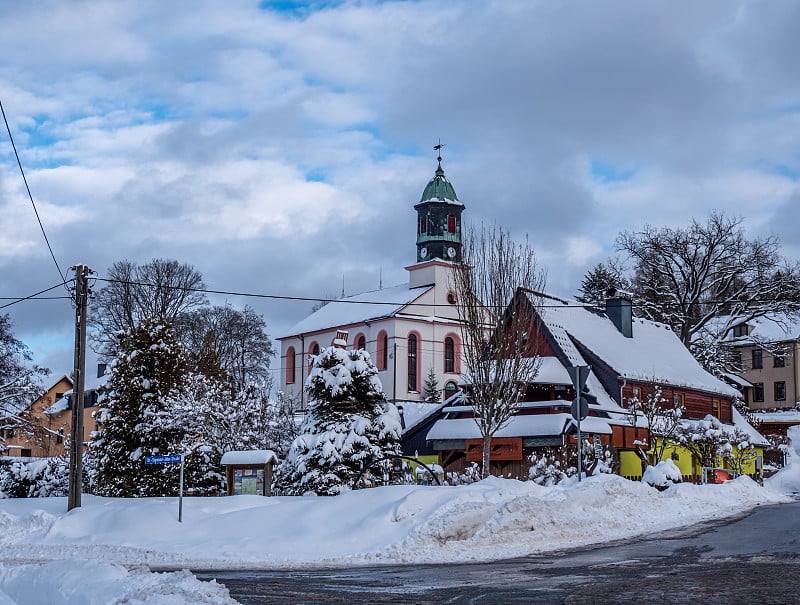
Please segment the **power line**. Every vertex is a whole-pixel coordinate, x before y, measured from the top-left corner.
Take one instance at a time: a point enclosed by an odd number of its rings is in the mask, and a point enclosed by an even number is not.
[[[69,290],[66,285],[67,281],[65,275],[61,269],[48,238],[41,219],[25,175],[20,159],[1,100],[0,101],[0,112],[2,115],[17,163],[27,192],[35,214],[43,236],[53,261],[62,280],[62,285]]]
[[[375,301],[365,300],[335,299],[324,297],[308,297],[241,292],[179,286],[173,286],[128,280],[101,278],[96,279],[101,282],[156,288],[163,288],[182,291],[245,297],[264,299],[311,302],[370,305],[405,306],[443,307],[452,308],[456,305],[449,303],[431,303],[408,301]],[[578,304],[560,303],[558,304],[544,304],[536,306],[543,308],[563,308],[567,307],[578,308],[596,308],[592,305],[586,304]]]
[[[0,298],[0,300],[11,300],[13,301],[3,305],[0,305],[0,310],[28,300],[39,300],[38,296],[65,285],[69,282],[65,281],[30,295],[14,299],[6,298]],[[47,299],[68,299],[72,300],[72,296],[65,296],[61,297],[47,297]]]

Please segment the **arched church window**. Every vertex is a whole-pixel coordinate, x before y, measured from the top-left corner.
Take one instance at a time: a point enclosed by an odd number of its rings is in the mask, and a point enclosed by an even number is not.
[[[408,352],[407,356],[408,362],[408,392],[417,392],[418,390],[417,376],[418,340],[416,334],[412,333],[408,336],[407,342]]]
[[[455,370],[455,347],[453,337],[446,337],[444,343],[444,369],[445,373],[453,373]]]
[[[365,336],[362,334],[358,336],[356,343],[356,348],[360,350],[362,350],[366,349],[366,341]]]
[[[377,369],[380,371],[386,370],[388,365],[388,335],[385,331],[381,331],[378,335],[377,344]]]
[[[295,347],[288,347],[286,355],[286,384],[292,384],[295,382],[296,358]]]

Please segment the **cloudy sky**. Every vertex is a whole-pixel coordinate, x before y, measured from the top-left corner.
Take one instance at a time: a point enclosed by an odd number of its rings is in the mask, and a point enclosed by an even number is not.
[[[527,233],[548,273],[548,290],[571,297],[586,269],[610,255],[618,231],[652,224],[682,225],[717,208],[743,217],[750,235],[780,234],[786,255],[800,259],[797,231],[800,226],[800,3],[788,1],[653,2],[496,0],[396,2],[126,1],[53,2],[0,3],[0,97],[39,212],[62,270],[83,261],[103,276],[114,261],[174,258],[194,265],[214,290],[316,297],[357,293],[406,281],[404,267],[415,260],[415,214],[412,207],[435,170],[435,142],[446,142],[443,166],[466,209],[465,222],[497,222],[521,239]],[[20,176],[6,132],[0,136],[0,298],[24,297],[60,282]],[[17,333],[56,374],[71,370],[72,312],[67,300],[32,300],[0,310],[12,314]],[[227,296],[212,301],[255,305],[276,337],[309,312],[311,302],[260,301]]]

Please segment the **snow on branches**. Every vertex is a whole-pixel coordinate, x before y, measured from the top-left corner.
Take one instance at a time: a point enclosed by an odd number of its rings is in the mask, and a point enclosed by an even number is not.
[[[307,388],[310,397],[309,412],[285,460],[276,471],[276,488],[284,493],[296,495],[311,492],[321,495],[335,495],[350,487],[365,466],[381,457],[400,454],[399,440],[401,432],[400,417],[394,405],[387,403],[375,368],[368,353],[363,350],[347,350],[331,347],[312,357],[313,365]]]

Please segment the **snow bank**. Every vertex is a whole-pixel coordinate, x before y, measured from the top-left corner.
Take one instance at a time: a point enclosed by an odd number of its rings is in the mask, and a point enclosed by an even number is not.
[[[177,521],[177,498],[116,499],[84,496],[84,506],[67,514],[65,498],[0,501],[0,545],[5,561],[58,560],[73,557],[165,569],[200,568],[291,568],[389,563],[458,562],[503,558],[623,539],[736,514],[759,504],[787,501],[787,497],[761,487],[746,477],[720,485],[677,485],[660,492],[645,484],[607,475],[545,487],[529,482],[491,478],[467,486],[441,487],[393,486],[348,492],[336,497],[278,497],[244,496],[213,498],[184,498],[183,524]]]
[[[46,603],[65,605],[88,605],[114,603],[125,603],[131,605],[236,605],[226,588],[214,582],[201,582],[188,571],[164,573],[155,573],[142,569],[128,570],[117,564],[76,560],[43,563],[14,565],[0,564],[0,605],[20,605]]]
[[[765,485],[776,492],[783,493],[791,493],[800,495],[800,426],[793,426],[788,429],[787,434],[791,441],[791,448],[786,466],[773,476],[765,480]]]
[[[120,499],[84,496],[82,507],[66,513],[66,498],[0,500],[0,605],[143,603],[160,605],[233,604],[225,587],[197,580],[188,570],[156,574],[150,569],[289,568],[386,564],[469,562],[514,557],[642,536],[682,526],[689,526],[746,511],[757,505],[791,501],[787,493],[800,492],[800,426],[790,431],[794,449],[789,465],[768,481],[766,490],[745,476],[719,485],[676,484],[663,491],[613,475],[602,475],[578,482],[573,478],[554,486],[496,478],[458,487],[393,486],[348,492],[336,497],[277,497],[245,496],[184,499],[183,524],[177,521],[177,498]]]

